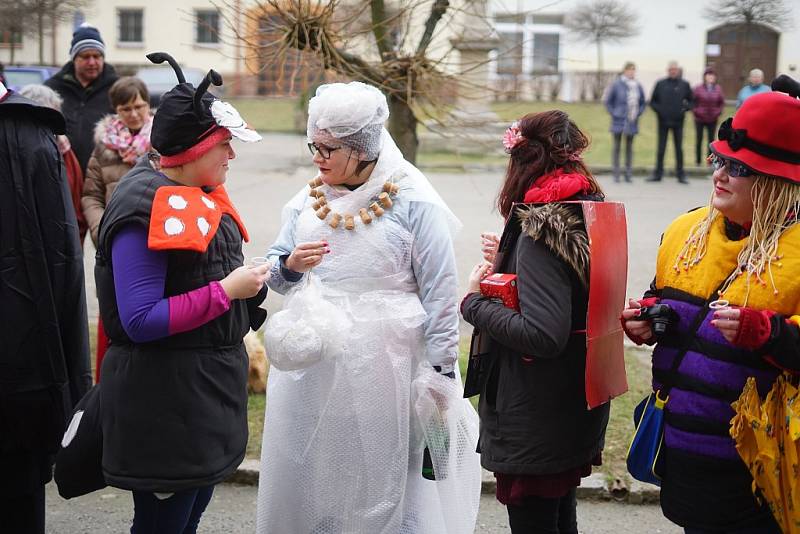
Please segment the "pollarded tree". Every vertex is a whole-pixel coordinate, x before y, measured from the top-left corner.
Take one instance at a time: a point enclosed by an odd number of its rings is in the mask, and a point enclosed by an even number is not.
[[[452,95],[455,86],[463,86],[464,82],[452,63],[453,44],[436,40],[436,32],[468,15],[473,23],[488,24],[485,18],[485,2],[480,0],[458,0],[455,7],[447,0],[257,0],[255,8],[241,9],[233,1],[223,1],[220,11],[238,42],[258,56],[262,65],[274,65],[280,73],[288,63],[296,72],[301,66],[321,68],[344,79],[360,81],[376,86],[386,94],[390,109],[388,128],[405,157],[414,163],[418,147],[417,126],[423,118],[441,116],[448,106],[447,95]],[[260,29],[256,36],[241,30],[240,18],[248,19],[249,26]],[[478,5],[484,12],[481,17],[469,9]],[[262,38],[266,34],[278,36],[270,41]]]

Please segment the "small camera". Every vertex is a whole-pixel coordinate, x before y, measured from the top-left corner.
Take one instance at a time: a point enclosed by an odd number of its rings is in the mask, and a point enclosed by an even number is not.
[[[635,318],[638,320],[645,320],[651,322],[653,332],[656,338],[663,336],[670,325],[679,322],[679,315],[667,304],[656,304],[641,308],[639,315]]]

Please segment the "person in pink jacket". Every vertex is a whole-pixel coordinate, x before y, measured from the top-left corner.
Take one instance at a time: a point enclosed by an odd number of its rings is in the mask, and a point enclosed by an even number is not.
[[[707,151],[703,149],[703,132],[707,132],[708,143],[713,142],[716,132],[717,121],[723,110],[725,101],[721,87],[717,82],[717,77],[713,68],[709,67],[704,70],[703,82],[693,89],[694,101],[693,111],[695,120],[696,134],[696,163],[699,167]]]

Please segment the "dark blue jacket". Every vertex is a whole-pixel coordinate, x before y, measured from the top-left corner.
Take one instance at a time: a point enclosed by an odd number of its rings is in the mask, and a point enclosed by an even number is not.
[[[628,86],[621,75],[610,87],[604,102],[607,110],[611,116],[612,120],[609,130],[611,133],[618,134],[623,133],[627,135],[634,135],[638,133],[638,118],[643,113],[646,108],[645,97],[641,84],[636,83],[639,92],[638,105],[638,109],[635,120],[631,121],[628,118]]]

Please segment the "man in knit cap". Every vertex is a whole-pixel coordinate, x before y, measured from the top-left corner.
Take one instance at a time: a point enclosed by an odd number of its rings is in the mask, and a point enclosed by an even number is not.
[[[109,89],[118,78],[113,67],[105,62],[105,45],[98,29],[84,22],[73,34],[70,51],[71,61],[67,62],[59,72],[45,82],[46,85],[58,92],[63,99],[62,112],[66,119],[67,135],[84,174],[94,146],[94,129],[97,122],[104,116],[113,112],[108,94]]]

